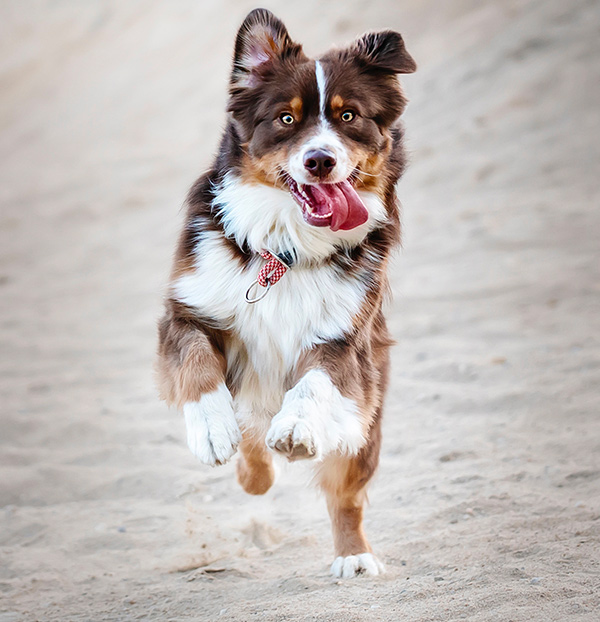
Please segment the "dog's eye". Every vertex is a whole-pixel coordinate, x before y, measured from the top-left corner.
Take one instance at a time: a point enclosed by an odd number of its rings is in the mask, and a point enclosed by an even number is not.
[[[342,113],[341,117],[342,121],[346,122],[350,122],[351,121],[355,118],[355,114],[352,110],[347,110]]]
[[[279,120],[285,125],[292,125],[295,121],[293,116],[289,113],[284,112],[279,116]]]

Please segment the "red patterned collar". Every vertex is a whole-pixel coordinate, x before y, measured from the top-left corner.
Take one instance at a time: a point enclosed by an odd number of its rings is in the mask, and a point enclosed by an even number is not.
[[[275,253],[265,249],[260,252],[261,257],[267,261],[259,272],[256,279],[248,289],[245,296],[246,302],[253,304],[265,297],[272,285],[276,284],[293,264],[293,255],[288,251],[280,253]],[[264,288],[264,291],[259,292],[257,296],[252,297],[252,292],[258,286]]]

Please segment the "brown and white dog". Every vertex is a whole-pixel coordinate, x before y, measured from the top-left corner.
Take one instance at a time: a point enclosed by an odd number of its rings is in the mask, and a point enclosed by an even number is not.
[[[417,69],[398,33],[389,31],[367,34],[345,49],[333,49],[317,60],[310,60],[290,37],[283,23],[266,10],[256,9],[247,16],[237,35],[229,92],[228,121],[213,167],[195,183],[188,197],[187,218],[175,258],[165,314],[160,323],[158,372],[162,397],[184,411],[189,448],[200,461],[210,465],[222,465],[240,448],[237,470],[239,483],[249,494],[264,494],[274,482],[273,453],[291,460],[310,459],[315,463],[317,480],[327,497],[337,555],[331,570],[335,576],[378,575],[384,568],[373,555],[361,525],[367,485],[377,466],[380,447],[382,406],[388,378],[390,340],[382,310],[389,254],[399,242],[400,228],[395,186],[403,170],[402,129],[395,123],[407,104],[396,75]]]

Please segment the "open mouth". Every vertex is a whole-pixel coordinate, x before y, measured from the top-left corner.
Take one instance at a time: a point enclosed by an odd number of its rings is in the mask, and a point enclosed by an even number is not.
[[[324,183],[307,185],[299,184],[288,175],[286,175],[286,182],[292,195],[302,209],[303,216],[306,222],[314,226],[329,226],[333,231],[342,230],[351,230],[365,223],[368,219],[369,214],[363,202],[354,188],[352,177],[345,181],[334,183]]]

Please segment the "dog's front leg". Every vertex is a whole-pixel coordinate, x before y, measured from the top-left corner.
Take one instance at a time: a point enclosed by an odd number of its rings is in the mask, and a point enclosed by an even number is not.
[[[215,346],[208,333],[198,321],[190,322],[171,311],[163,320],[160,327],[158,370],[162,397],[182,409],[185,419],[188,445],[193,454],[203,463],[214,466],[223,464],[234,454],[241,439],[241,434],[234,412],[232,397],[225,383],[225,362],[223,354]]]
[[[187,401],[183,407],[186,426],[188,447],[195,456],[202,462],[211,466],[217,466],[225,463],[236,451],[241,438],[240,430],[235,417],[231,395],[225,384],[221,382],[216,390],[203,394],[198,401]]]
[[[285,456],[291,461],[302,459],[312,459],[321,460],[330,453],[338,451],[344,454],[352,455],[357,453],[365,441],[363,426],[356,401],[343,396],[333,382],[327,371],[318,368],[309,370],[285,395],[280,412],[274,417],[266,437],[266,443],[273,450]]]

